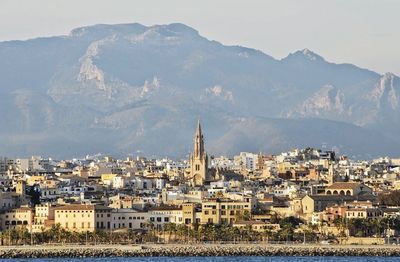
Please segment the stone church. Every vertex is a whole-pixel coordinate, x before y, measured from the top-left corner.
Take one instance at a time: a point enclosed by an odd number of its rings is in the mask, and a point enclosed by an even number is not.
[[[208,163],[208,157],[204,147],[204,139],[201,128],[200,121],[198,121],[197,127],[194,139],[194,149],[193,153],[189,155],[190,175],[190,179],[193,186],[202,186],[205,182],[209,182],[211,180],[209,176]]]

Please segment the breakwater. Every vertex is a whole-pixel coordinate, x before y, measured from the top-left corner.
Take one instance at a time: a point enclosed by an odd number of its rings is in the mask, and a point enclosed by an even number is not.
[[[72,246],[74,247],[62,246],[58,247],[52,246],[16,247],[0,247],[0,258],[46,258],[69,257],[155,257],[162,256],[166,257],[179,256],[387,256],[400,256],[400,247],[390,246],[306,246],[297,245],[295,246],[277,245],[179,245],[141,245],[137,246]]]

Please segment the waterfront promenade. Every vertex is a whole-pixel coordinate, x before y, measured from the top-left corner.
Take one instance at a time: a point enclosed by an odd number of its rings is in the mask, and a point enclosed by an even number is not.
[[[53,246],[49,245],[31,246],[22,246],[0,247],[0,258],[40,258],[63,257],[124,257],[165,256],[400,256],[400,246],[378,245],[366,246],[356,245],[277,245],[255,244],[240,244],[232,245],[228,244],[218,245],[214,244],[184,245],[167,245],[145,244],[143,245],[99,245],[95,246],[77,245]]]

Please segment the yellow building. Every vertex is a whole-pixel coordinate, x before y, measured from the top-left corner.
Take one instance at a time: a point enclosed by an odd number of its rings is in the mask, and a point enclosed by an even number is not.
[[[27,184],[31,186],[37,184],[39,184],[46,180],[44,176],[38,175],[34,175],[36,176],[28,176],[27,179]]]
[[[201,221],[196,221],[196,204],[194,203],[185,203],[183,204],[182,205],[182,215],[183,223],[187,225],[194,224],[199,222]]]
[[[103,183],[104,184],[111,185],[113,181],[114,177],[118,176],[116,175],[118,174],[114,174],[108,173],[110,174],[101,174],[101,180]]]

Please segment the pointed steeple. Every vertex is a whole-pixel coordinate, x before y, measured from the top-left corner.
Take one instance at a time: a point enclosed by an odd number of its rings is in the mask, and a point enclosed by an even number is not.
[[[201,128],[200,120],[198,120],[197,128],[196,131],[194,139],[194,157],[197,158],[201,158],[204,154],[204,143],[203,136]]]
[[[193,185],[198,186],[204,185],[204,182],[209,181],[208,172],[208,158],[204,146],[204,140],[201,127],[200,120],[198,120],[195,134],[194,139],[194,149],[193,154],[191,154],[189,159],[190,167],[190,173]]]

